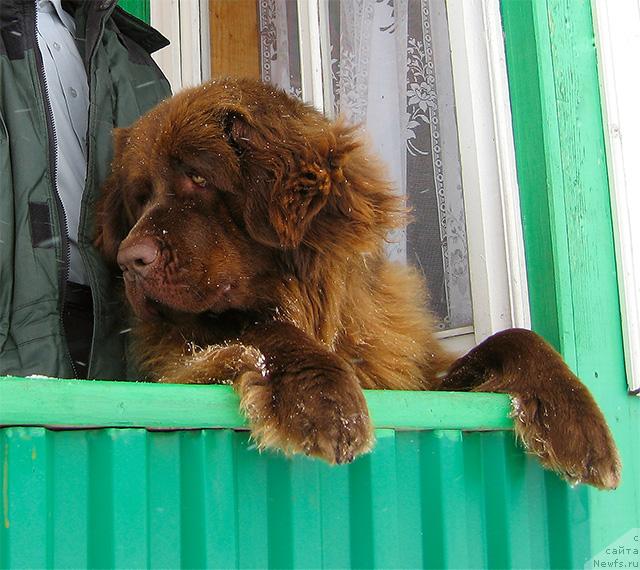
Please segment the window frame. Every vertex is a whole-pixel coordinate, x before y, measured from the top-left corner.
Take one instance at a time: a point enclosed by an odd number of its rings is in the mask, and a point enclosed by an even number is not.
[[[170,45],[155,53],[153,57],[169,81],[174,93],[184,88],[197,85],[211,78],[211,62],[209,48],[209,0],[162,0],[161,2],[150,0],[150,24],[161,33],[170,41]]]
[[[454,0],[447,3],[462,170],[474,316],[475,339],[477,343],[498,331],[513,327],[531,328],[527,276],[509,92],[499,0],[472,1]],[[479,216],[469,214],[479,212]]]

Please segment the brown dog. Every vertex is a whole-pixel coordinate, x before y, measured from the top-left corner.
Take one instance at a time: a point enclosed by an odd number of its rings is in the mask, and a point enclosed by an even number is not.
[[[387,233],[405,222],[405,211],[377,164],[350,127],[329,120],[276,89],[251,81],[223,80],[187,90],[157,107],[129,128],[116,131],[114,164],[98,210],[98,245],[109,261],[123,270],[127,297],[135,315],[134,350],[146,380],[186,383],[233,383],[258,445],[318,456],[332,463],[347,462],[372,448],[373,433],[362,389],[467,390],[504,392],[512,395],[516,430],[526,448],[571,482],[585,482],[601,488],[616,488],[620,479],[618,453],[604,419],[592,397],[552,348],[530,330],[510,330],[494,335],[456,362],[435,340],[422,281],[413,269],[388,262],[382,248]]]

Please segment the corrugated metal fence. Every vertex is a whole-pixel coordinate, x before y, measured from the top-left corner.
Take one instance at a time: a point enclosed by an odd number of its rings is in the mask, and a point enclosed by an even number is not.
[[[245,431],[214,429],[155,432],[137,428],[115,429],[50,430],[42,427],[11,427],[0,430],[2,461],[2,524],[0,528],[0,563],[3,568],[101,568],[262,568],[527,568],[578,567],[589,555],[586,494],[582,488],[571,489],[516,448],[511,431],[465,432],[454,430],[397,431],[392,429],[378,430],[376,451],[348,466],[333,467],[302,457],[289,458],[255,451]]]

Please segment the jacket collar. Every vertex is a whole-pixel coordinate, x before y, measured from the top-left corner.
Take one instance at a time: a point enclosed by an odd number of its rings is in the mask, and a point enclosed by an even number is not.
[[[38,5],[41,7],[47,4],[51,5],[66,28],[74,35],[75,33],[75,22],[72,15],[67,12],[63,8],[61,0],[37,0]]]

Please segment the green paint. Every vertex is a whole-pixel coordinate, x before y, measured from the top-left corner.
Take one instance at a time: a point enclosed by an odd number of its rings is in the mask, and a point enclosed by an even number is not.
[[[550,476],[548,503],[550,562],[552,567],[581,567],[585,559],[614,541],[632,527],[640,527],[639,465],[640,399],[627,395],[603,128],[591,10],[588,0],[502,0],[502,8],[525,241],[533,326],[560,349],[571,366],[590,388],[608,419],[623,458],[623,483],[616,492],[581,491],[578,495]],[[587,528],[589,541],[585,542],[581,528]]]
[[[236,499],[238,495],[236,480],[235,446],[236,434],[229,430],[221,430],[200,432],[200,438],[203,442],[204,451],[203,494],[200,499],[205,516],[203,531],[206,541],[207,568],[217,568],[222,569],[234,567],[238,554],[238,509]],[[208,509],[206,505],[216,505],[216,508]]]
[[[207,568],[206,553],[206,513],[204,512],[202,498],[205,492],[204,459],[202,434],[196,431],[187,431],[181,434],[180,446],[181,462],[180,476],[181,536],[181,549],[183,554],[181,560],[181,568]]]
[[[237,482],[236,508],[238,512],[238,565],[242,568],[257,568],[268,565],[270,547],[268,528],[268,508],[270,493],[265,493],[264,489],[269,489],[268,480],[268,463],[257,451],[255,446],[248,438],[246,433],[236,435],[235,449],[237,460],[235,467]]]
[[[293,569],[292,546],[291,539],[295,530],[292,525],[292,502],[288,500],[292,495],[291,478],[291,464],[283,457],[277,457],[267,465],[267,474],[268,484],[272,491],[267,504],[268,513],[267,536],[270,547],[268,552],[269,568]]]
[[[320,511],[320,500],[321,492],[320,474],[323,464],[316,461],[307,461],[302,457],[297,456],[290,459],[290,481],[291,503],[290,516],[292,535],[288,541],[293,568],[318,568],[322,566],[323,549],[322,534],[322,515]]]
[[[548,176],[546,162],[544,126],[540,93],[542,77],[538,62],[536,37],[534,33],[534,7],[530,1],[502,1],[502,12],[512,109],[512,115],[524,237],[527,246],[526,255],[528,286],[531,293],[531,316],[533,328],[559,349],[558,319],[555,269],[553,263],[550,225],[549,220],[549,204],[547,198]]]
[[[150,23],[150,0],[119,0],[118,5],[126,11],[147,23]],[[168,0],[160,0],[164,2]]]
[[[444,514],[442,497],[443,487],[441,463],[440,445],[444,440],[438,432],[428,433],[420,433],[419,444],[420,469],[423,473],[428,470],[432,471],[432,476],[421,481],[420,497],[421,511],[421,526],[427,530],[422,536],[422,549],[424,553],[424,568],[445,568],[444,532],[442,518]]]
[[[88,568],[89,564],[86,551],[77,552],[77,542],[86,543],[89,529],[85,522],[88,516],[89,478],[89,468],[87,458],[87,433],[79,431],[60,432],[58,438],[47,437],[48,470],[53,473],[46,491],[49,499],[48,512],[50,519],[50,535],[47,540],[55,547],[47,564],[54,568],[69,568],[74,566]],[[75,513],[73,517],[64,516],[70,512]]]
[[[180,568],[182,560],[182,507],[180,446],[181,432],[155,433],[147,448],[148,473],[153,475],[148,477],[146,488],[148,499],[147,515],[148,523],[148,544],[149,566],[153,568]],[[117,430],[107,430],[108,433]]]
[[[399,518],[397,497],[403,490],[403,473],[398,470],[396,460],[396,431],[392,429],[376,429],[376,452],[368,455],[370,474],[369,498],[371,505],[371,518],[369,546],[372,554],[374,568],[389,568],[397,566],[400,554],[398,548],[398,541],[401,526],[405,523]],[[384,513],[383,518],[378,513]]]
[[[7,444],[7,467],[1,478],[6,494],[8,528],[0,525],[0,558],[4,568],[43,567],[253,568],[274,567],[317,568],[352,568],[499,567],[546,568],[558,566],[549,550],[547,503],[550,483],[566,486],[515,447],[512,433],[504,430],[490,432],[377,430],[378,450],[346,466],[332,466],[302,456],[286,460],[280,454],[256,451],[245,432],[222,429],[161,432],[133,428],[54,431],[39,427],[0,428],[0,445]],[[580,522],[579,514],[568,509],[566,516]],[[555,540],[567,537],[564,531]]]
[[[89,451],[87,459],[89,468],[88,474],[89,490],[87,497],[88,505],[88,514],[87,518],[89,531],[87,535],[87,547],[88,567],[93,568],[107,568],[114,567],[114,531],[113,508],[114,504],[112,459],[113,461],[112,441],[109,430],[92,432],[88,437],[91,441],[88,447]]]
[[[322,568],[351,568],[352,535],[350,531],[350,511],[349,476],[350,470],[340,468],[336,469],[323,465],[320,469],[320,491],[319,496],[322,527],[321,531],[322,551]]]
[[[133,430],[110,430],[108,433],[111,440],[111,475],[112,503],[108,506],[112,509],[113,547],[113,565],[117,568],[127,567],[143,568],[148,566],[149,556],[147,544],[149,531],[147,513],[147,447],[143,436],[144,430],[131,429]],[[100,492],[101,488],[94,487],[91,492]],[[131,536],[144,537],[138,540],[131,540]]]
[[[42,425],[71,426],[177,428],[247,428],[246,421],[238,410],[238,398],[230,386],[211,386],[64,380],[58,379],[1,377],[0,382],[0,425]],[[500,394],[388,391],[365,391],[372,420],[377,428],[414,429],[463,429],[467,430],[512,429],[509,398]]]

